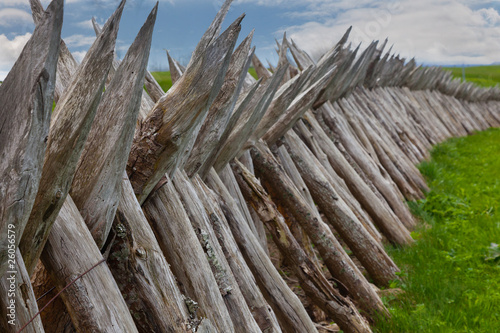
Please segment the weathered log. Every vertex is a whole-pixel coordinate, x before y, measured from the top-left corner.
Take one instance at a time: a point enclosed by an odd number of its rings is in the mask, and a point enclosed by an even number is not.
[[[373,238],[380,243],[382,242],[382,236],[374,225],[372,220],[361,207],[359,203],[352,195],[347,186],[342,178],[340,178],[331,165],[327,155],[322,149],[316,138],[311,133],[303,121],[299,121],[294,128],[297,133],[315,156],[327,172],[324,176],[325,176],[336,191],[349,207]]]
[[[98,247],[102,247],[107,238],[112,225],[119,199],[122,185],[122,178],[128,159],[140,106],[140,102],[143,91],[144,79],[158,6],[155,6],[116,71],[111,82],[107,85],[106,90],[98,107],[96,120],[92,125],[76,169],[70,193],[72,197],[94,238]]]
[[[148,70],[147,72],[146,70],[144,83],[149,96],[150,96],[153,102],[156,103],[165,93],[162,88],[156,80]]]
[[[335,119],[333,109],[328,102],[321,109],[322,115],[326,123],[335,133],[339,135],[339,139],[345,148],[384,197],[395,213],[407,228],[412,229],[415,225],[415,220],[409,211],[402,198],[402,195],[394,184],[382,175],[379,170],[384,168],[375,164],[372,159],[361,146],[357,140],[353,140],[349,135],[342,123],[343,120],[340,116]]]
[[[184,294],[189,297],[188,302],[197,302],[200,306],[198,313],[199,317],[207,317],[220,332],[235,332],[234,327],[214,276],[209,265],[206,255],[198,239],[172,181],[168,180],[168,182],[153,193],[143,205],[143,210],[156,235],[159,244],[177,279]],[[193,312],[193,316],[197,314]]]
[[[315,201],[326,216],[327,220],[336,230],[368,272],[377,285],[386,286],[391,281],[397,279],[396,273],[399,269],[388,255],[380,244],[374,240],[346,205],[341,198],[339,198],[327,179],[323,176],[326,172],[319,162],[295,133],[291,131],[285,135],[286,139],[284,144],[312,194]]]
[[[257,175],[260,179],[275,203],[283,210],[292,215],[309,236],[315,245],[332,276],[340,282],[340,286],[347,289],[350,295],[367,314],[388,314],[381,300],[343,249],[329,228],[321,219],[320,215],[315,212],[302,197],[299,191],[285,174],[283,170],[273,156],[270,150],[262,143],[251,150]]]
[[[24,328],[23,332],[36,333],[41,333],[45,332],[43,328],[42,322],[39,316],[34,317],[38,312],[38,307],[29,276],[19,249],[15,250],[15,259],[8,262],[15,262],[15,264],[9,264],[9,269],[6,274],[0,281],[0,313],[2,320],[0,320],[0,328],[2,332],[9,333],[17,332],[33,318],[35,319],[29,325]]]
[[[181,161],[187,159],[193,143],[192,137],[196,135],[207,113],[209,107],[221,88],[230,57],[240,30],[240,23],[243,17],[239,17],[223,34],[213,41],[214,36],[207,31],[194,52],[193,57],[186,71],[179,81],[159,100],[147,118],[143,121],[140,129],[135,135],[128,163],[127,170],[139,202],[143,203],[163,175],[167,172],[171,177],[176,169],[182,165]],[[218,30],[221,22],[213,29]],[[214,21],[219,21],[219,13]]]
[[[78,67],[78,64],[68,49],[64,41],[61,38],[60,42],[58,55],[57,60],[57,67],[55,84],[54,91],[54,102],[58,102],[64,91],[67,86],[66,82],[70,82],[73,75],[76,71]],[[43,7],[40,0],[29,0],[32,13],[33,19],[36,25],[39,25],[41,23],[44,11]]]
[[[111,271],[133,316],[137,327],[140,332],[185,332],[200,325],[189,313],[184,297],[180,292],[175,279],[150,226],[140,207],[125,171],[121,183],[122,188],[118,209],[113,225],[114,238],[110,245],[109,256],[107,261]]]
[[[20,56],[3,82],[0,86],[0,140],[0,153],[2,157],[0,163],[0,173],[2,177],[0,184],[0,277],[7,269],[8,248],[16,249],[21,239],[36,197],[42,172],[43,157],[46,149],[53,99],[57,58],[63,17],[63,1],[55,0],[49,6],[47,12],[40,14],[43,18],[24,48]],[[9,235],[15,235],[13,244],[9,242]]]
[[[315,327],[297,296],[293,293],[283,280],[280,275],[274,267],[270,259],[261,247],[258,241],[244,220],[232,197],[218,176],[214,169],[212,169],[207,179],[209,186],[221,196],[219,203],[227,219],[232,232],[236,240],[247,263],[256,279],[261,291],[276,315],[283,331],[288,332],[316,332]]]
[[[267,236],[265,228],[254,209],[250,206],[248,209],[250,213],[251,218],[256,231],[256,235],[258,238],[263,248],[267,252],[269,252],[267,241]],[[240,157],[239,160],[250,172],[254,173],[253,163],[252,158],[250,153],[247,149]]]
[[[75,327],[79,332],[138,332],[128,308],[112,275],[107,265],[104,263],[97,266],[65,290],[61,295]],[[95,264],[99,263],[103,258],[77,208],[69,195],[68,195],[53,225],[45,247],[41,256],[41,260],[56,284],[56,288],[60,290]],[[58,316],[59,312],[52,315]]]
[[[253,30],[235,51],[232,56],[224,82],[218,95],[210,107],[205,120],[200,129],[195,142],[185,166],[186,171],[191,178],[205,162],[212,152],[212,150],[217,149],[217,144],[229,120],[242,87],[250,62],[250,58],[256,48],[250,49],[253,34]]]
[[[172,58],[167,49],[167,52],[166,50],[169,66],[170,74],[171,76],[172,84],[174,84],[179,80],[183,73],[185,69],[183,70],[180,65],[176,60]]]
[[[251,313],[242,295],[241,291],[227,262],[205,210],[202,202],[199,198],[195,189],[184,172],[179,170],[172,181],[181,199],[192,226],[203,249],[224,301],[236,332],[261,332]]]
[[[235,157],[239,157],[244,149],[245,145],[267,110],[278,88],[288,66],[286,65],[279,68],[272,78],[263,83],[258,89],[252,100],[243,112],[237,123],[229,136],[225,142],[221,143],[221,147],[216,160],[213,166],[216,171],[220,171],[231,160]]]
[[[106,77],[112,62],[119,23],[124,4],[123,1],[106,24],[102,33],[96,40],[86,55],[71,84],[65,91],[64,95],[55,108],[50,128],[40,184],[33,208],[23,237],[24,241],[20,247],[28,272],[32,273],[49,234],[52,225],[68,194],[78,161],[95,115],[102,93]]]
[[[204,164],[199,168],[198,174],[204,179],[210,170],[218,158],[224,143],[227,141],[233,130],[240,118],[244,111],[248,111],[248,107],[254,100],[254,96],[258,90],[260,94],[259,88],[262,81],[260,80],[254,82],[251,88],[244,92],[242,92],[242,96],[239,97],[237,104],[234,111],[231,116],[216,145],[217,149],[213,149],[210,154],[206,159]],[[248,73],[246,77],[248,79]]]
[[[273,126],[266,132],[262,138],[270,145],[274,144],[276,141],[295,125],[296,121],[301,118],[306,111],[310,108],[323,88],[331,79],[333,73],[335,72],[336,68],[333,68],[321,78],[310,86],[295,98],[287,109],[285,113],[283,113]]]
[[[231,230],[222,210],[219,205],[217,194],[208,188],[198,176],[194,176],[193,184],[196,188],[198,194],[204,205],[206,211],[210,218],[210,221],[223,252],[238,284],[249,308],[255,320],[262,331],[267,333],[276,332],[282,332],[272,308],[267,303],[259,289],[256,283],[255,278],[245,261],[231,232]]]
[[[239,210],[250,229],[257,238],[263,250],[269,255],[269,251],[267,247],[267,240],[264,241],[259,235],[260,234],[256,226],[253,222],[253,219],[250,210],[252,208],[248,206],[244,198],[234,177],[232,170],[227,165],[224,169],[219,172],[219,176],[225,186],[227,190],[235,200]]]
[[[249,172],[242,164],[236,161],[232,166],[239,185],[246,199],[255,209],[268,230],[273,235],[273,240],[280,250],[280,251],[292,264],[291,266],[301,285],[306,294],[313,302],[334,319],[337,324],[346,332],[372,332],[368,324],[349,300],[345,298],[335,289],[331,285],[316,265],[310,260],[294,238],[272,200],[271,200],[254,175]]]

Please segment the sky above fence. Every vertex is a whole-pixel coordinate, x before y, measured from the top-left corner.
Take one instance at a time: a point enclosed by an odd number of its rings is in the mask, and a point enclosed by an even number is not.
[[[394,45],[393,51],[405,57],[415,57],[418,63],[443,65],[488,64],[500,61],[500,5],[499,1],[465,0],[411,0],[391,1],[369,0],[235,0],[225,22],[226,26],[241,14],[246,13],[240,40],[255,28],[254,43],[257,47],[256,53],[263,61],[267,60],[274,65],[277,61],[275,38],[280,40],[284,32],[311,55],[318,56],[334,44],[352,24],[353,30],[350,39],[354,46],[361,42],[365,47],[369,41],[389,38],[389,45]],[[222,4],[222,0],[160,0],[149,65],[149,70],[166,70],[168,66],[165,50],[182,63],[187,64],[194,47]],[[77,60],[81,60],[95,38],[90,19],[93,15],[101,25],[118,5],[118,0],[66,0],[63,31],[62,36]],[[0,81],[5,77],[34,29],[28,0],[0,0]],[[155,3],[151,0],[128,0],[122,18],[117,45],[117,55],[122,58]],[[42,4],[47,5],[48,1],[44,0]]]

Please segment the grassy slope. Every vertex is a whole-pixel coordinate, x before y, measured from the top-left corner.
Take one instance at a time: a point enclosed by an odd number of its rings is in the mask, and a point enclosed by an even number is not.
[[[435,147],[432,153],[432,161],[420,164],[420,170],[428,179],[431,191],[424,200],[411,204],[413,210],[428,226],[412,234],[418,240],[413,247],[403,250],[391,249],[390,254],[402,270],[403,283],[393,283],[406,291],[398,300],[394,296],[385,299],[393,316],[392,323],[383,322],[378,325],[377,332],[486,332],[500,332],[500,250],[496,244],[500,243],[500,152],[500,129],[492,129],[467,137],[450,140]]]
[[[469,67],[465,67],[465,77],[466,81],[470,81],[475,83],[481,86],[489,87],[490,86],[494,86],[500,82],[500,66],[491,65],[493,66],[483,66]],[[458,78],[462,78],[462,67],[443,67],[443,69],[447,70],[452,72],[453,76]]]

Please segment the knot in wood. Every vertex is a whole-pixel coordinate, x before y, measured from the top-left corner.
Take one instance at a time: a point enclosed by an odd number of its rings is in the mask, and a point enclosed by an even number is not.
[[[147,253],[146,254],[146,250],[142,247],[138,247],[135,252],[137,256],[144,259],[145,258]]]

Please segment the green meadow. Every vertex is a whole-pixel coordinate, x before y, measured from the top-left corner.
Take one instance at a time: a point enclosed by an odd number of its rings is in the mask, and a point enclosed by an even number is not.
[[[403,294],[385,297],[384,301],[392,314],[392,319],[388,321],[380,320],[374,331],[379,332],[433,332],[440,333],[479,332],[500,332],[500,233],[500,129],[492,129],[466,137],[453,139],[436,146],[432,151],[430,161],[420,164],[419,169],[426,178],[431,189],[424,200],[409,203],[415,215],[421,219],[421,227],[411,234],[416,240],[415,246],[404,249],[388,248],[390,254],[401,269],[400,281],[394,281],[390,287],[403,289]]]
[[[468,81],[473,82],[481,86],[488,87],[494,86],[500,83],[500,65],[492,65],[490,66],[483,66],[465,67],[465,80]],[[454,77],[458,78],[462,78],[462,67],[443,67],[444,70],[451,71]]]

